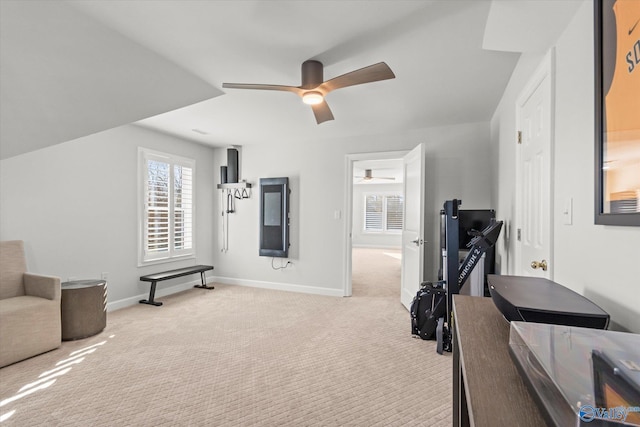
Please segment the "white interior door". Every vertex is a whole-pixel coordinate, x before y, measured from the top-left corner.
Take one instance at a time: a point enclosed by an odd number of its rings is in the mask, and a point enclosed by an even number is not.
[[[425,157],[423,143],[416,147],[403,158],[404,190],[404,216],[402,236],[401,292],[401,302],[408,310],[412,300],[416,293],[423,278],[424,242],[424,179]]]
[[[552,278],[552,230],[551,215],[552,209],[551,166],[552,117],[551,52],[518,99],[519,132],[518,193],[519,221],[516,237],[519,249],[516,274],[520,275]]]

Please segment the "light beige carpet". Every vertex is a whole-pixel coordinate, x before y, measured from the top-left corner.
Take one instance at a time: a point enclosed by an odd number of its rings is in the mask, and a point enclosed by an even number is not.
[[[213,291],[194,289],[161,299],[163,307],[139,305],[109,313],[107,329],[101,334],[82,340],[63,343],[61,348],[25,361],[0,369],[0,415],[7,426],[418,426],[447,426],[451,424],[451,355],[437,355],[434,342],[411,338],[409,315],[399,302],[397,287],[392,292],[381,286],[368,286],[366,294],[345,299],[217,284]]]
[[[400,260],[401,252],[397,250],[370,248],[354,248],[352,252],[352,295],[358,297],[387,298],[391,299],[395,298],[397,303],[400,304],[401,259]]]

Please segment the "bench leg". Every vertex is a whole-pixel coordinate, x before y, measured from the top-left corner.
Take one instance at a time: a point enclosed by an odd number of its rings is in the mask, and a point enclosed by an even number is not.
[[[195,288],[197,288],[210,289],[208,290],[214,289],[214,286],[210,286],[206,285],[206,278],[205,273],[203,270],[201,273],[200,271],[201,279],[201,285],[194,285]]]
[[[154,301],[156,286],[157,281],[153,281],[150,288],[149,299],[147,300],[140,300],[139,303],[147,304],[156,306],[160,306],[164,303],[160,302]]]

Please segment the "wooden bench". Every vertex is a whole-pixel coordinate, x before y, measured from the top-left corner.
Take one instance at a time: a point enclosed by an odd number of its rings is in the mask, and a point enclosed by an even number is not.
[[[151,282],[149,298],[138,301],[141,303],[157,306],[161,306],[163,302],[158,302],[154,300],[156,287],[157,282],[172,279],[197,273],[200,273],[201,277],[201,285],[195,285],[196,288],[210,289],[214,289],[214,286],[207,286],[206,281],[205,272],[214,269],[214,266],[204,265],[194,265],[196,266],[187,267],[163,272],[141,276],[139,281]]]

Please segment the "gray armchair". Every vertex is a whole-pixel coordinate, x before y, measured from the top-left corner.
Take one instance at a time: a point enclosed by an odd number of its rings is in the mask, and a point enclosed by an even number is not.
[[[26,262],[23,241],[2,241],[0,245],[0,367],[8,365],[59,347],[61,343],[61,287],[59,278],[32,274],[26,272]]]

